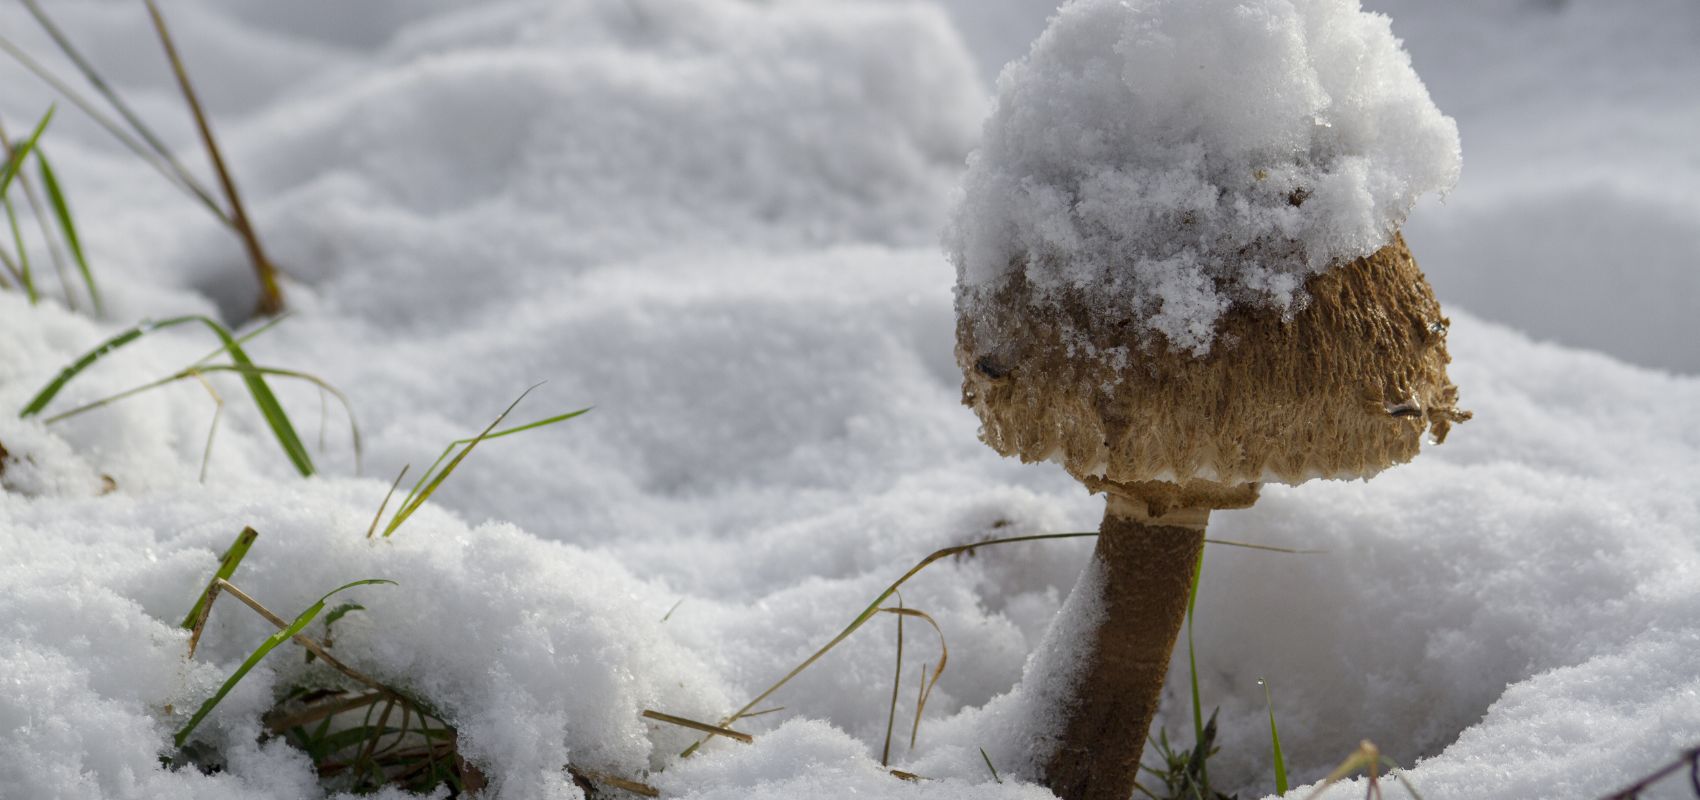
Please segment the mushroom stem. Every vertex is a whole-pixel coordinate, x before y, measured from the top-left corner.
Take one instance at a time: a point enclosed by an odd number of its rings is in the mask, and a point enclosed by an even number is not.
[[[1085,663],[1081,665],[1073,705],[1068,711],[1058,747],[1044,768],[1044,782],[1061,800],[1125,800],[1132,794],[1149,728],[1158,707],[1173,648],[1185,619],[1191,580],[1203,549],[1209,507],[1178,508],[1156,517],[1148,515],[1146,504],[1111,493],[1091,566],[1102,571],[1102,621],[1090,635]]]

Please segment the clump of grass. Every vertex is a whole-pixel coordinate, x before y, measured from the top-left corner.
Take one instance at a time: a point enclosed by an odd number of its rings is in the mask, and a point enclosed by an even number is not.
[[[262,290],[257,310],[268,317],[283,312],[284,301],[276,267],[266,255],[182,59],[164,17],[153,0],[144,0],[155,32],[192,117],[223,194],[228,210],[176,159],[157,134],[139,117],[49,16],[37,0],[21,0],[32,16],[89,84],[123,121],[115,120],[66,81],[2,35],[0,48],[97,122],[127,148],[210,211],[240,239]],[[69,212],[50,169],[43,161],[43,180],[50,194],[59,196],[52,201],[72,253],[89,281],[97,310],[99,303]]]
[[[1203,560],[1200,559],[1193,574],[1186,614],[1186,637],[1188,653],[1190,696],[1195,736],[1193,748],[1179,751],[1170,744],[1165,731],[1160,730],[1156,746],[1161,763],[1157,766],[1142,765],[1142,769],[1162,782],[1165,793],[1161,796],[1137,782],[1134,788],[1153,800],[1233,800],[1229,796],[1213,791],[1208,774],[1208,761],[1219,749],[1215,747],[1217,708],[1213,710],[1207,721],[1203,716],[1193,629],[1198,587],[1201,581]],[[1276,795],[1284,795],[1289,789],[1289,782],[1269,687],[1261,677],[1256,683],[1264,689],[1269,721]],[[1232,543],[1241,546],[1296,554],[1317,552]]]
[[[0,143],[6,158],[0,170],[0,205],[4,211],[15,254],[0,248],[0,265],[11,278],[0,277],[0,288],[20,287],[32,304],[39,304],[42,295],[36,281],[29,247],[25,239],[11,192],[14,186],[22,188],[26,201],[41,228],[44,240],[57,267],[67,306],[75,309],[77,302],[66,276],[55,241],[61,241],[75,259],[83,284],[97,316],[105,312],[98,285],[83,249],[80,236],[69,201],[41,144],[41,139],[55,113],[55,108],[50,106],[28,137],[14,143],[0,125]],[[47,196],[46,210],[30,181],[24,165],[33,159]],[[55,237],[47,222],[49,214],[58,222],[59,237]]]
[[[458,753],[459,733],[436,712],[394,691],[364,689],[353,691],[298,687],[264,717],[265,730],[306,753],[326,787],[362,795],[390,787],[423,794],[446,786],[451,797],[475,792],[486,784],[483,775]]]
[[[590,411],[588,407],[502,430],[495,430],[525,398],[541,383],[527,389],[476,436],[451,442],[418,480],[403,499],[397,510],[383,530],[383,538],[391,536],[419,509],[481,442],[542,428],[582,415]],[[372,537],[392,495],[387,494],[368,532],[368,538]],[[392,494],[407,472],[405,467],[390,490]]]
[[[322,379],[304,372],[256,365],[241,344],[271,328],[268,324],[239,339],[221,324],[205,316],[191,315],[154,322],[144,322],[116,335],[74,360],[32,398],[19,414],[22,419],[42,413],[71,381],[110,355],[154,332],[185,325],[201,325],[215,334],[221,345],[206,357],[165,377],[49,417],[44,421],[49,424],[100,408],[152,389],[189,379],[203,380],[209,373],[228,372],[238,375],[287,458],[303,477],[314,475],[317,470],[291,419],[271,389],[266,377],[280,377],[305,381],[334,396],[342,403],[348,416],[357,470],[361,459],[361,441],[350,403],[344,395]],[[222,411],[222,399],[213,391],[218,408],[207,438],[209,451]],[[210,363],[219,355],[228,355],[231,364]]]
[[[199,724],[263,658],[278,646],[295,637],[314,620],[323,609],[331,597],[341,592],[358,586],[395,583],[384,579],[364,579],[347,583],[328,592],[302,612],[290,623],[263,641],[226,680],[214,694],[204,702],[188,721],[173,737],[177,746],[182,747]],[[234,586],[222,578],[215,578],[212,586],[231,592]]]
[[[175,765],[209,758],[190,739],[199,724],[262,659],[291,639],[318,660],[362,686],[358,689],[293,687],[265,717],[266,735],[280,737],[309,754],[327,787],[364,794],[389,786],[428,793],[446,785],[451,796],[478,791],[485,783],[482,774],[458,754],[458,733],[443,720],[443,715],[420,698],[376,680],[330,655],[327,642],[314,641],[304,630],[321,615],[328,629],[335,618],[363,607],[345,602],[325,613],[331,597],[356,586],[394,583],[380,578],[352,582],[329,592],[287,623],[229,580],[259,535],[247,527],[226,552],[206,590],[200,593],[183,626],[192,630],[188,652],[191,659],[216,599],[223,594],[235,597],[279,629],[259,645],[173,737],[179,752],[165,763]]]
[[[1203,726],[1193,748],[1186,750],[1176,749],[1170,744],[1165,731],[1160,729],[1155,745],[1161,764],[1156,767],[1142,764],[1141,769],[1162,782],[1163,794],[1158,794],[1136,781],[1134,789],[1152,800],[1234,800],[1230,796],[1214,791],[1210,786],[1206,766],[1207,760],[1219,750],[1213,745],[1217,731],[1216,713],[1214,710]]]

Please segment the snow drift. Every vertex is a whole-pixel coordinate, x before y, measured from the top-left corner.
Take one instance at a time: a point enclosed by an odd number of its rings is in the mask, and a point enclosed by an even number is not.
[[[195,208],[69,112],[49,140],[112,308],[102,323],[0,292],[0,484],[0,798],[319,797],[306,757],[278,743],[255,745],[256,717],[304,669],[298,649],[276,650],[197,734],[229,760],[216,776],[160,767],[176,727],[268,629],[222,600],[193,663],[175,627],[227,541],[245,524],[262,534],[235,580],[284,615],[348,578],[384,577],[401,585],[361,587],[334,645],[354,665],[425,690],[448,707],[503,797],[577,796],[558,770],[566,762],[642,776],[676,797],[1044,797],[1032,786],[992,783],[978,748],[999,764],[1023,744],[1005,716],[1010,690],[1087,555],[1081,542],[1014,545],[935,565],[903,591],[945,629],[952,662],[928,706],[915,753],[899,746],[896,766],[937,780],[911,785],[878,768],[894,667],[890,626],[868,626],[774,700],[787,711],[750,720],[755,746],[721,743],[679,762],[679,732],[638,719],[642,707],[713,718],[753,696],[829,638],[895,577],[933,549],[989,536],[1091,528],[1096,505],[1058,471],[1005,464],[976,441],[951,359],[952,269],[933,244],[988,93],[948,18],[926,4],[668,3],[168,4],[262,230],[291,274],[295,316],[251,345],[257,360],[316,371],[351,394],[368,438],[367,478],[357,478],[331,414],[323,477],[301,482],[234,389],[205,486],[196,481],[212,403],[201,388],[178,385],[49,427],[11,414],[67,361],[124,325],[185,310],[246,312],[252,290],[236,247]],[[1268,680],[1295,775],[1315,781],[1364,736],[1413,768],[1408,777],[1433,798],[1594,796],[1643,773],[1700,733],[1700,544],[1699,382],[1536,341],[1488,320],[1455,314],[1453,372],[1478,414],[1470,435],[1368,485],[1270,489],[1255,510],[1218,515],[1220,537],[1327,551],[1304,557],[1210,548],[1195,630],[1205,705],[1221,705],[1222,751],[1211,774],[1253,797],[1272,786],[1259,676]],[[396,539],[372,545],[362,536],[393,474],[484,426],[521,388],[549,378],[518,415],[597,405],[563,427],[482,447]],[[68,1],[51,9],[189,158],[195,142],[134,5]],[[156,378],[211,349],[191,333],[154,337],[75,382],[62,402],[82,402]],[[6,66],[0,108],[9,122],[40,113],[49,95]],[[280,384],[280,396],[312,439],[318,397]],[[0,22],[36,53],[51,49],[9,4]],[[1178,740],[1191,725],[1178,693],[1161,723]],[[935,656],[911,627],[906,673]],[[906,676],[896,727],[908,728],[914,676]],[[677,167],[701,179],[662,185]]]

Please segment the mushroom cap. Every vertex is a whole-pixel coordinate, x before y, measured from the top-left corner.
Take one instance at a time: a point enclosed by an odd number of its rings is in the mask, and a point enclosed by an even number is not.
[[[1295,313],[1236,304],[1219,320],[1214,345],[1202,356],[1171,346],[1160,334],[1142,333],[1135,319],[1108,314],[1080,291],[1039,295],[1018,271],[972,314],[958,313],[956,357],[965,375],[962,400],[982,419],[981,439],[1000,453],[1027,461],[1055,460],[1093,489],[1155,481],[1182,484],[1298,483],[1315,478],[1364,478],[1416,456],[1426,431],[1442,442],[1453,424],[1470,416],[1456,409],[1457,389],[1447,377],[1446,319],[1400,234],[1369,257],[1335,265],[1306,279],[1308,303]]]

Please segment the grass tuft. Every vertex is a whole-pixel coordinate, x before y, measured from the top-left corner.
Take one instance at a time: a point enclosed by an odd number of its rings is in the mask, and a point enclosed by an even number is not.
[[[292,422],[266,381],[266,376],[271,375],[308,380],[333,393],[347,406],[347,399],[320,379],[304,373],[256,366],[237,339],[221,324],[205,316],[192,315],[172,318],[158,322],[144,322],[118,334],[76,359],[34,396],[19,414],[22,419],[38,415],[48,406],[70,381],[111,354],[153,332],[188,324],[201,324],[213,332],[222,344],[219,352],[228,353],[233,365],[212,365],[200,363],[166,378],[101,400],[55,416],[50,421],[57,421],[175,381],[214,371],[229,371],[238,373],[281,448],[300,474],[305,477],[315,474],[316,469]],[[359,436],[350,413],[358,460]]]
[[[394,584],[394,581],[379,579],[365,579],[351,582],[330,591],[301,613],[286,627],[264,640],[226,680],[214,694],[206,700],[190,719],[174,736],[175,744],[181,748],[201,722],[256,665],[275,648],[298,634],[318,616],[332,596],[353,587],[378,584]],[[215,578],[215,586],[223,582]]]
[[[536,384],[524,391],[476,437],[451,442],[433,464],[419,479],[403,500],[399,508],[384,529],[383,536],[387,538],[395,533],[429,498],[472,451],[481,442],[532,430],[551,425],[585,414],[592,409],[586,408],[499,431],[495,430],[524,399],[541,384]]]

